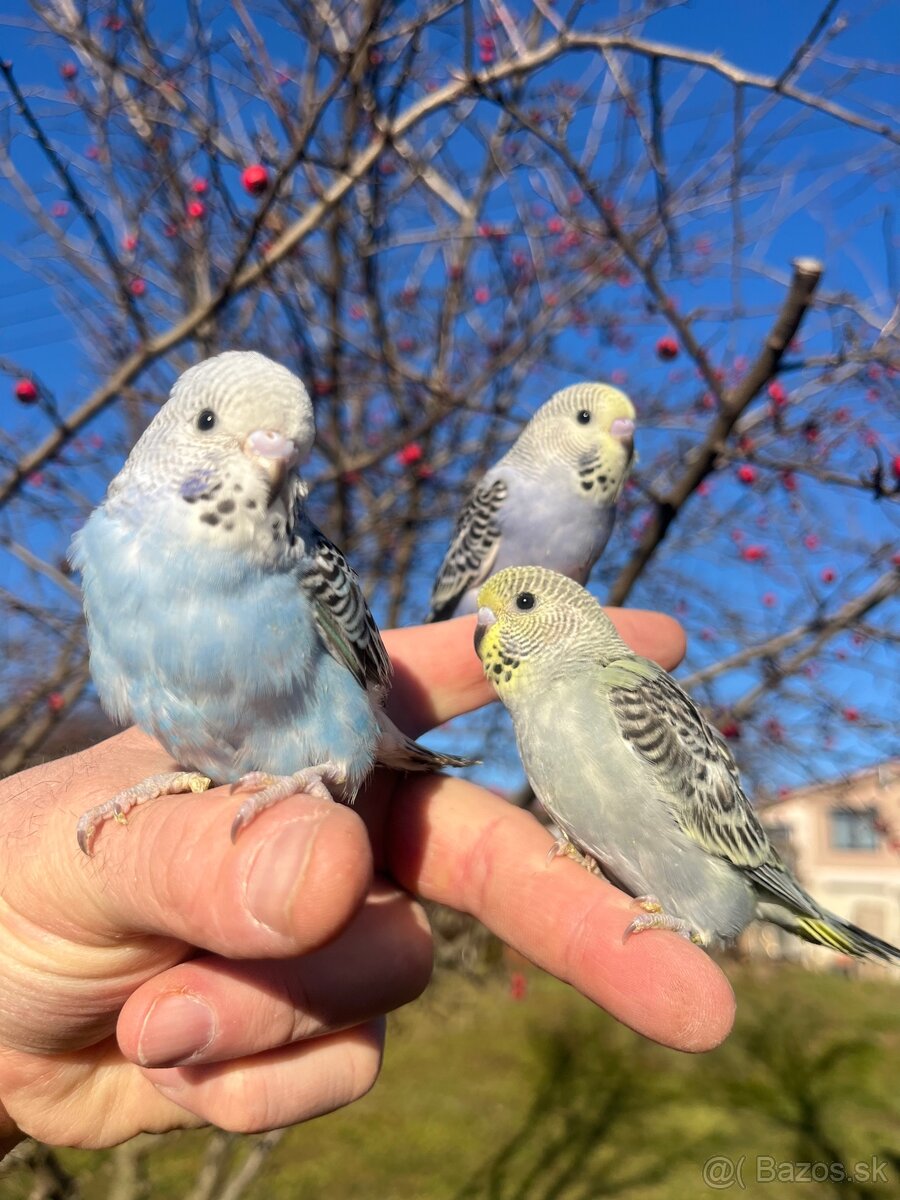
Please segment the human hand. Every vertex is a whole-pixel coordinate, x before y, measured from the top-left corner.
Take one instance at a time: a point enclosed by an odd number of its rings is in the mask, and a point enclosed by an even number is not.
[[[431,972],[428,924],[409,892],[472,912],[512,945],[646,1035],[687,1050],[715,1046],[730,1028],[734,1003],[727,983],[710,959],[683,940],[665,933],[622,942],[631,913],[626,896],[566,860],[545,862],[550,837],[534,819],[473,784],[447,777],[377,774],[354,809],[297,796],[263,813],[232,845],[228,831],[237,801],[225,787],[200,795],[162,797],[134,813],[126,830],[104,827],[90,860],[74,844],[75,823],[82,810],[149,774],[173,769],[163,749],[134,728],[82,753],[15,776],[0,785],[0,834],[7,856],[0,868],[0,1096],[10,1137],[16,1128],[50,1143],[89,1146],[111,1145],[137,1133],[211,1124],[246,1131],[285,1126],[331,1110],[364,1095],[377,1077],[384,1034],[383,1014],[419,995]],[[396,720],[413,733],[484,703],[491,695],[472,647],[473,617],[386,635],[398,673],[390,707]],[[624,611],[616,615],[620,630],[634,647],[672,667],[682,653],[681,628],[667,618]]]

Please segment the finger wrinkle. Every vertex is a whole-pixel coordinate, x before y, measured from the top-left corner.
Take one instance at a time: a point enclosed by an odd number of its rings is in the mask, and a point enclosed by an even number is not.
[[[505,831],[509,824],[509,814],[500,813],[480,829],[478,836],[471,841],[461,859],[456,881],[455,892],[467,913],[478,916],[489,911],[491,895],[497,883],[497,867],[503,859],[506,845]],[[457,906],[455,900],[449,901]]]

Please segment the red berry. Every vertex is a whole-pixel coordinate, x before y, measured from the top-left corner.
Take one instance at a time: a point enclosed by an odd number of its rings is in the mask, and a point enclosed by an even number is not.
[[[857,708],[849,706],[843,709],[843,716],[846,721],[850,723],[858,722],[860,714]]]
[[[547,227],[550,233],[555,234],[559,234],[563,232],[564,228],[564,222],[560,216],[552,216],[547,223]]]
[[[819,548],[820,541],[817,535],[813,534],[809,534],[804,537],[804,545],[808,550],[813,551]]]
[[[193,179],[190,186],[192,191],[196,194],[199,195],[205,194],[208,189],[208,181],[202,177],[198,177]]]
[[[787,403],[788,397],[787,391],[781,383],[777,380],[770,383],[767,390],[772,403],[779,407],[783,406]]]
[[[522,972],[516,971],[510,975],[509,987],[510,996],[513,1001],[519,1002],[525,999],[527,991],[527,980]]]
[[[127,252],[134,252],[138,243],[137,235],[129,234],[122,238],[122,247]]]
[[[64,708],[65,702],[63,695],[59,692],[53,691],[47,697],[47,707],[54,713],[58,713]]]
[[[78,73],[78,67],[76,63],[72,62],[65,62],[60,68],[60,74],[63,79],[68,80],[74,79]]]
[[[24,378],[17,381],[14,390],[15,397],[22,403],[32,403],[36,401],[38,397],[38,389],[34,382],[29,378]]]
[[[796,477],[792,471],[786,471],[782,476],[782,483],[785,489],[790,492],[794,492],[797,487]]]
[[[669,335],[658,339],[656,346],[656,351],[658,358],[664,361],[668,361],[677,357],[679,352],[679,348],[677,340]]]
[[[744,547],[742,551],[742,558],[748,562],[756,562],[766,560],[768,552],[764,546],[753,544]]]
[[[771,608],[777,606],[777,596],[771,592],[765,592],[762,597],[762,602],[765,607]]]
[[[740,481],[746,485],[751,485],[757,480],[757,471],[751,464],[742,464],[738,470],[737,474]]]
[[[52,205],[51,214],[54,218],[61,218],[66,216],[69,211],[69,204],[65,201],[57,201]]]
[[[186,210],[188,217],[192,219],[200,219],[204,217],[206,213],[206,206],[201,200],[193,200],[188,202]]]
[[[824,568],[821,573],[821,578],[824,583],[833,583],[836,577],[836,572],[831,568]]]
[[[488,288],[484,286],[480,286],[475,289],[474,296],[476,303],[481,304],[487,303],[490,298],[490,292]]]
[[[741,736],[741,729],[739,723],[733,720],[727,720],[719,727],[722,734],[727,740],[739,740]]]
[[[892,464],[892,469],[895,476],[900,480],[900,454],[898,454],[893,457]]]
[[[397,459],[400,464],[406,466],[412,465],[420,461],[423,456],[423,451],[419,443],[413,442],[402,448],[397,454]]]
[[[255,195],[265,192],[269,181],[268,170],[261,164],[253,164],[246,167],[242,173],[241,178],[242,185],[248,193]]]
[[[140,297],[144,295],[146,291],[146,281],[141,278],[134,278],[129,285],[130,290],[133,296]]]

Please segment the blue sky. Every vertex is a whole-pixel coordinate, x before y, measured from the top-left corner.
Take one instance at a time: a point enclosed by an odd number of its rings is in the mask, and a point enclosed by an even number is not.
[[[698,321],[696,330],[720,360],[753,353],[781,294],[786,261],[798,253],[820,255],[827,263],[825,288],[860,293],[886,320],[897,278],[896,176],[887,175],[888,157],[880,140],[814,116],[785,139],[780,123],[795,106],[786,105],[768,126],[764,120],[752,148],[761,191],[744,206],[743,219],[751,234],[742,274],[743,320],[724,323],[716,316],[730,296],[726,214],[710,214],[706,225],[714,245],[711,269],[671,287],[684,310],[709,307],[710,319]],[[788,627],[809,611],[809,586],[798,586],[792,541],[771,522],[772,494],[750,495],[725,474],[715,480],[717,510],[733,511],[733,527],[746,539],[768,540],[772,554],[764,572],[723,554],[721,542],[681,544],[676,536],[660,558],[660,571],[634,594],[633,603],[654,603],[680,613],[693,632],[690,666],[695,667],[733,648],[726,639],[702,640],[701,630],[721,624],[730,610],[742,616],[751,641]],[[64,412],[78,404],[96,380],[66,309],[80,297],[55,294],[29,272],[28,256],[46,252],[42,239],[20,240],[25,226],[14,209],[6,211],[0,235],[10,252],[0,264],[0,355],[37,374],[57,396]],[[741,68],[773,73],[783,70],[823,8],[819,2],[741,4],[699,0],[657,13],[645,24],[645,37],[719,54]],[[514,414],[524,419],[550,390],[590,373],[601,376],[623,369],[640,408],[670,400],[676,417],[693,385],[685,364],[662,365],[648,350],[665,326],[650,316],[628,352],[588,344],[574,332],[560,335],[556,361],[524,381]],[[886,62],[900,39],[900,12],[887,3],[853,3],[842,6],[853,22],[800,82],[854,108],[866,96],[871,116],[895,103],[896,77],[868,73],[835,91],[844,58]],[[827,547],[816,561],[810,587],[833,553],[851,576],[839,582],[852,594],[877,572],[853,553],[869,539],[897,533],[896,513],[811,484],[789,538],[801,528],[816,529]],[[0,21],[2,49],[62,144],[83,148],[57,73],[63,54],[10,17]],[[821,664],[821,677],[847,702],[875,709],[897,674],[893,648],[850,642]],[[713,78],[703,80],[665,137],[672,164],[689,161],[704,130],[730,120],[724,87]],[[874,740],[855,730],[840,729],[833,750],[824,751],[813,729],[803,735],[820,753],[822,774],[884,752],[884,731]],[[896,403],[868,402],[863,387],[827,399],[827,405],[847,404],[870,419],[886,452],[900,453]],[[0,384],[0,425],[16,447],[32,443],[41,433],[42,419],[35,409],[23,410]],[[641,426],[637,446],[645,469],[676,442],[688,446],[693,432],[664,420]],[[80,452],[80,488],[99,497],[114,463],[87,445]],[[34,147],[18,139],[14,153],[21,168],[38,179],[49,209],[60,194]],[[836,326],[821,318],[808,326],[806,349],[827,354],[834,344]],[[836,451],[835,463],[856,475],[871,460],[854,440]],[[598,588],[628,552],[631,529],[622,522],[605,573],[601,564]],[[175,32],[184,22],[184,6],[170,2],[155,6],[157,25]],[[37,550],[59,540],[55,519],[31,529]],[[719,702],[746,689],[750,677],[736,674],[715,695]],[[581,24],[613,16],[617,5],[586,5]],[[772,765],[773,778],[795,780],[796,765],[776,758]],[[27,586],[21,569],[3,557],[4,578],[12,585]],[[787,701],[779,712],[786,724],[810,711]],[[637,282],[621,296],[632,315],[641,301]],[[212,28],[223,32],[235,22],[229,14],[209,17]],[[665,66],[666,88],[676,88],[684,72]],[[103,418],[90,430],[108,439],[114,427]],[[779,599],[771,609],[759,602],[769,592]],[[236,202],[250,209],[234,178]],[[583,72],[590,65],[580,56],[573,69]],[[495,219],[511,216],[499,205]],[[0,187],[0,204],[11,195]],[[820,586],[823,602],[833,593]],[[771,229],[775,203],[780,215]]]

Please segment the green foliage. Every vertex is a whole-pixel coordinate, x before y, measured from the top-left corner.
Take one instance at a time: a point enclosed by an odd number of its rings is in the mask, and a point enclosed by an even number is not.
[[[702,1180],[703,1163],[713,1155],[743,1162],[744,1197],[772,1200],[778,1196],[880,1200],[900,1193],[896,1130],[900,1121],[896,1068],[900,1046],[897,985],[884,980],[808,974],[796,968],[729,967],[738,997],[738,1020],[730,1040],[708,1056],[685,1056],[641,1040],[557,981],[528,970],[526,994],[517,1002],[506,978],[443,975],[424,1001],[395,1015],[382,1078],[372,1094],[354,1107],[291,1131],[274,1147],[254,1181],[240,1194],[247,1200],[434,1200],[664,1200],[709,1194]],[[153,1139],[144,1164],[149,1197],[188,1196],[207,1149],[220,1134],[192,1133]],[[886,1182],[794,1182],[757,1181],[758,1155],[783,1163],[885,1163]],[[57,1159],[78,1181],[80,1197],[105,1200],[113,1182],[114,1154],[65,1151]],[[3,1200],[25,1200],[31,1191],[25,1170],[0,1178]],[[259,1139],[232,1139],[223,1179],[228,1179]]]

